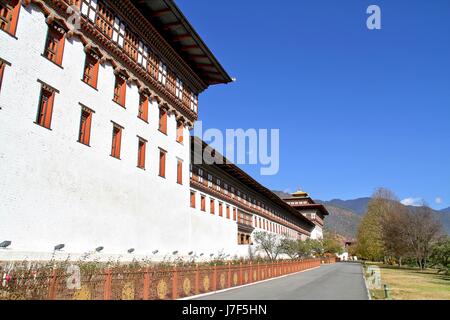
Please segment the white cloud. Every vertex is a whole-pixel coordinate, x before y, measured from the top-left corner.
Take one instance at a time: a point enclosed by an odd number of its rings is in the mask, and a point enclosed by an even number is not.
[[[418,207],[423,205],[423,199],[421,198],[407,198],[403,200],[402,199],[401,203],[406,206],[413,206]]]
[[[435,202],[435,203],[439,205],[443,203],[443,199],[440,197],[436,197]]]

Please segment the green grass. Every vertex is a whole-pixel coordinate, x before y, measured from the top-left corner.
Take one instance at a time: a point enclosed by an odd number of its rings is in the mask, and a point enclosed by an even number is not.
[[[429,269],[422,271],[412,268],[401,268],[372,263],[371,265],[376,265],[381,268],[381,279],[382,285],[387,284],[390,289],[392,300],[450,300],[450,277],[442,274],[438,274],[436,270]],[[375,290],[370,290],[373,299],[380,300],[385,298],[384,291],[383,289],[377,289]]]

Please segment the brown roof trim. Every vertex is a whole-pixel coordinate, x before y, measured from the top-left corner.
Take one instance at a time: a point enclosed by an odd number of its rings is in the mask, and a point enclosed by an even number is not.
[[[213,164],[217,167],[240,181],[244,184],[261,194],[269,199],[275,204],[286,210],[291,213],[295,216],[299,218],[308,225],[314,228],[315,224],[301,214],[291,206],[289,205],[274,193],[267,188],[262,185],[244,171],[232,163],[221,154],[215,150],[216,156],[223,158],[223,164]],[[195,151],[194,143],[202,143],[202,150],[210,146],[198,137],[191,137],[191,143],[192,151]]]
[[[317,209],[321,211],[324,215],[329,215],[329,213],[325,206],[321,204],[301,204],[299,205],[291,205],[293,208],[298,209]]]

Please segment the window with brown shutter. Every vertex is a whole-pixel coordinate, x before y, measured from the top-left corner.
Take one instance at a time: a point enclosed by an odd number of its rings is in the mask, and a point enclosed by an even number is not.
[[[191,208],[196,208],[196,193],[192,191],[190,193],[190,204]]]
[[[226,218],[229,219],[230,219],[230,207],[228,204],[226,207]]]
[[[90,144],[91,120],[92,122],[92,111],[86,107],[82,107],[80,124],[79,135],[79,139],[78,141],[83,144],[89,146]]]
[[[215,201],[216,200],[212,199],[210,201],[210,212],[213,216],[215,213]]]
[[[64,29],[57,24],[53,23],[48,26],[48,30],[44,55],[47,59],[53,62],[58,65],[62,66],[64,47],[65,42],[64,33],[65,33]]]
[[[166,176],[166,153],[164,150],[160,149],[159,164],[159,176],[165,178]]]
[[[42,85],[40,96],[38,111],[36,122],[39,125],[48,129],[50,129],[51,125],[53,110],[54,99],[55,95],[55,91],[46,85]]]
[[[138,168],[143,169],[145,169],[146,149],[147,140],[140,138],[138,140]]]
[[[183,162],[182,160],[178,160],[177,163],[177,183],[181,185],[183,184]]]
[[[122,127],[114,123],[113,124],[113,128],[112,143],[112,147],[111,156],[115,158],[120,159],[121,147]]]
[[[164,109],[160,108],[159,119],[159,131],[160,131],[165,134],[167,134],[167,113]]]
[[[222,217],[223,217],[223,203],[221,202],[219,202],[219,216]]]
[[[141,94],[140,97],[139,107],[138,116],[140,119],[146,122],[148,121],[148,113],[149,101],[147,96],[143,94]]]
[[[5,68],[5,64],[4,62],[0,60],[0,92],[1,92],[3,77],[4,72]]]
[[[182,144],[184,140],[184,124],[180,121],[178,122],[177,123],[177,136],[176,140],[177,142]]]
[[[126,83],[125,79],[121,76],[120,75],[116,75],[114,91],[114,96],[113,101],[114,101],[123,107],[125,107],[126,99],[125,100],[126,94]]]
[[[99,66],[99,62],[98,58],[94,57],[91,53],[87,53],[86,56],[84,72],[83,79],[84,82],[94,88],[97,88],[98,76]]]
[[[201,211],[206,212],[206,197],[202,195],[201,198]]]
[[[237,221],[237,213],[236,208],[233,208],[233,220],[236,221]]]
[[[19,14],[21,0],[2,0],[0,3],[0,29],[8,33],[13,36],[15,36]]]

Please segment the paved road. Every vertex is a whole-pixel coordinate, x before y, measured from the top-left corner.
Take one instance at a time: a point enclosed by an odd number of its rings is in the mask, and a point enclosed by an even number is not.
[[[236,289],[204,297],[197,300],[368,300],[367,291],[364,283],[361,264],[352,263],[338,263],[331,265],[324,265],[317,269],[278,279],[254,285]]]

